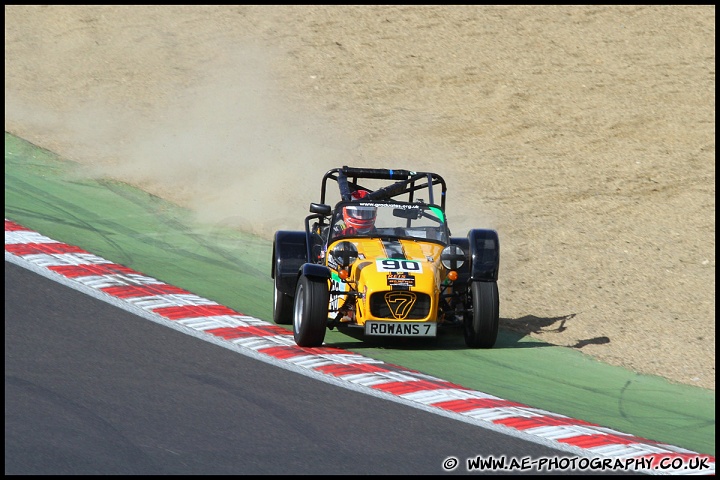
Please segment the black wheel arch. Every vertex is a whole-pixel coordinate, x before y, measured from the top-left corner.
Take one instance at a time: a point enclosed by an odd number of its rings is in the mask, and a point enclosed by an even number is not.
[[[277,231],[274,236],[273,244],[272,257],[271,278],[275,279],[277,287],[279,291],[294,298],[298,276],[302,266],[310,260],[307,257],[307,239],[306,232],[302,231]]]
[[[500,252],[499,237],[497,231],[489,229],[473,229],[468,232],[467,238],[470,261],[470,270],[469,281],[498,281],[500,259]]]
[[[331,279],[331,272],[330,268],[324,265],[317,264],[311,263],[306,263],[301,266],[299,274],[315,279]]]

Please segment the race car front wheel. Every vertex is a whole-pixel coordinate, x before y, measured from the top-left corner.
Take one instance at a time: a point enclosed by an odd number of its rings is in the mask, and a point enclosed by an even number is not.
[[[467,346],[473,348],[492,348],[497,340],[499,321],[499,298],[497,282],[484,282],[476,281],[471,283],[472,307],[472,314],[467,314],[464,320],[465,340]]]
[[[323,344],[327,326],[329,301],[330,297],[327,279],[310,277],[303,275],[299,279],[297,284],[293,312],[293,330],[295,342],[302,347],[317,347]]]

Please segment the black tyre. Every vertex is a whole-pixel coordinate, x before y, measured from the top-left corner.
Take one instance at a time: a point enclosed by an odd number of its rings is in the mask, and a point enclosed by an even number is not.
[[[273,319],[276,324],[289,325],[293,323],[293,297],[282,292],[278,288],[279,276],[276,274],[274,281],[273,313]]]
[[[293,330],[295,342],[302,347],[317,347],[323,344],[327,326],[329,302],[330,296],[328,283],[326,279],[303,276],[298,280],[294,302],[293,315]]]
[[[471,348],[492,348],[497,340],[499,321],[499,298],[497,282],[482,282],[476,281],[471,284],[472,306],[472,314],[467,314],[464,321],[466,345]]]

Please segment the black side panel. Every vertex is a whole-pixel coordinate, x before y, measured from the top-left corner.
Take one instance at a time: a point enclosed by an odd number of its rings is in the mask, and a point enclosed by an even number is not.
[[[470,277],[471,271],[471,252],[468,238],[464,237],[450,237],[450,243],[461,248],[465,254],[465,263],[457,270],[458,274],[458,280],[455,281],[455,285],[466,285]]]
[[[497,281],[499,270],[499,238],[496,230],[478,229],[471,229],[468,234],[468,238],[471,260],[471,281]]]
[[[272,278],[277,278],[278,291],[294,297],[298,274],[302,265],[308,261],[307,256],[307,246],[306,233],[303,231],[276,231],[273,243],[273,262],[271,274]]]

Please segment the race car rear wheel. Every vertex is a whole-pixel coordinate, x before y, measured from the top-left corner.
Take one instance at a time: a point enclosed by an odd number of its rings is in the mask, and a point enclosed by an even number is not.
[[[293,312],[293,330],[295,342],[302,347],[317,347],[323,344],[327,326],[330,293],[327,279],[311,277],[302,274],[297,283]]]
[[[467,346],[473,348],[490,348],[494,346],[497,338],[499,322],[499,298],[497,282],[484,282],[476,281],[471,284],[472,306],[472,314],[467,314],[464,320],[465,334],[465,341]]]
[[[279,276],[276,275],[274,282],[273,313],[273,319],[276,324],[288,325],[293,323],[293,298],[289,295],[285,294],[278,289]]]

